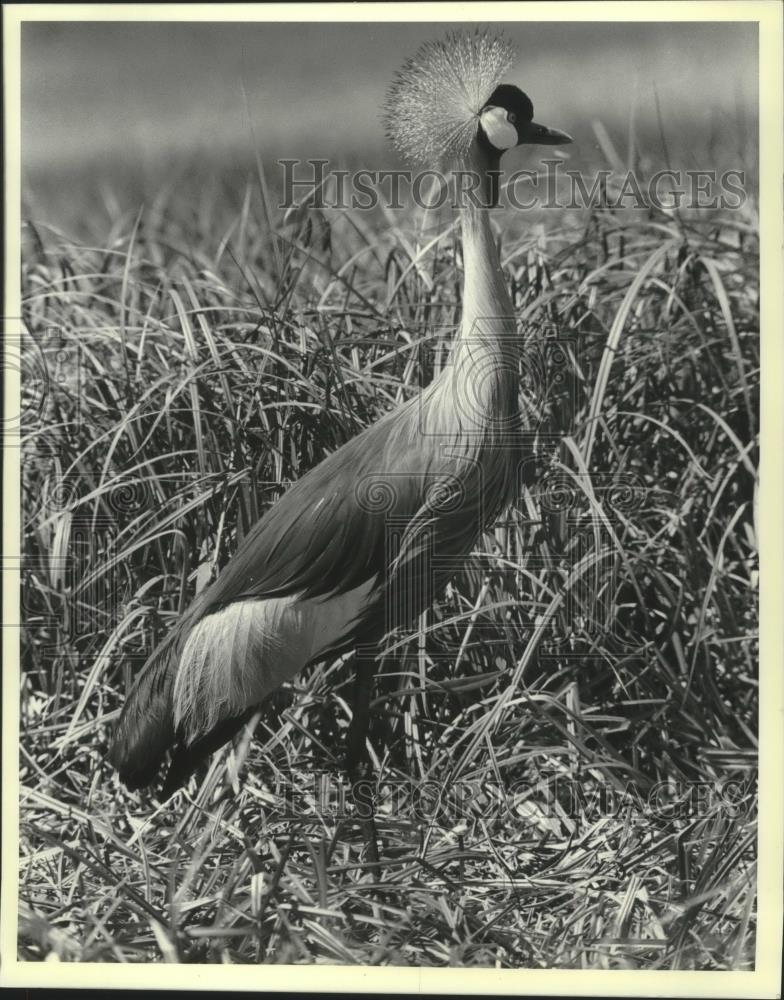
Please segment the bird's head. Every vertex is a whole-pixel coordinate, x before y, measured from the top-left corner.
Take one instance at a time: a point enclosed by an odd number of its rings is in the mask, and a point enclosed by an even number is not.
[[[388,136],[397,150],[408,163],[438,167],[468,159],[474,150],[483,150],[496,158],[511,147],[526,143],[554,145],[573,141],[566,133],[537,123],[533,119],[533,106],[530,98],[517,87],[500,81],[516,59],[514,49],[506,40],[487,31],[449,33],[442,41],[425,43],[399,70],[388,91],[383,113]]]
[[[560,130],[537,123],[533,119],[533,105],[528,95],[515,86],[508,84],[500,84],[491,95],[487,103],[480,111],[477,140],[481,144],[486,144],[494,151],[499,154],[518,145],[526,144],[559,145],[573,142],[571,136]]]

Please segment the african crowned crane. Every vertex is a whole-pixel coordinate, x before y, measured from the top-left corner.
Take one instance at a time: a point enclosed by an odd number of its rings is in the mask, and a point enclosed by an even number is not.
[[[267,695],[307,665],[358,648],[373,648],[388,630],[411,622],[422,611],[514,495],[521,452],[518,406],[518,333],[487,210],[498,201],[494,174],[503,151],[522,143],[562,144],[572,141],[567,134],[534,123],[531,100],[515,86],[499,83],[514,58],[510,46],[498,37],[478,32],[450,34],[443,42],[427,43],[399,71],[384,105],[387,128],[395,147],[413,164],[458,167],[481,179],[477,196],[461,208],[464,278],[461,326],[449,364],[427,388],[351,440],[294,484],[256,524],[212,585],[200,593],[149,658],[126,700],[109,757],[130,789],[150,784],[171,752],[164,797],[182,785],[201,759],[231,739]],[[349,732],[348,772],[364,768],[373,659],[358,658],[353,717]]]

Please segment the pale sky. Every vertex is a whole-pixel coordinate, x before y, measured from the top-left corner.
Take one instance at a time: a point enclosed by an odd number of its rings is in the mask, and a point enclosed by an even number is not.
[[[336,147],[355,154],[384,146],[378,109],[394,69],[426,39],[440,37],[452,24],[231,24],[58,22],[22,26],[23,163],[36,171],[59,167],[99,166],[120,156],[125,164],[150,164],[163,153],[220,155],[255,145],[269,156],[335,154]],[[587,142],[595,117],[616,129],[627,130],[631,116],[641,126],[654,124],[656,92],[667,130],[692,129],[704,141],[717,130],[731,141],[740,121],[753,124],[757,108],[756,24],[645,23],[510,23],[502,26],[521,54],[509,77],[532,97],[538,118]],[[243,94],[244,85],[253,125],[251,132]]]

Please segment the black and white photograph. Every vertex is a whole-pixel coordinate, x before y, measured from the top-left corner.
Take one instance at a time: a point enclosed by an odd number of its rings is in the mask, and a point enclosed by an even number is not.
[[[780,989],[782,912],[781,372],[782,6],[756,3],[73,5],[4,7],[5,125],[3,853],[1,980],[6,985],[563,995],[775,996]]]

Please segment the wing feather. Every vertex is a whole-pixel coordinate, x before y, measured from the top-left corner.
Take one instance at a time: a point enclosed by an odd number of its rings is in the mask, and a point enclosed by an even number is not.
[[[250,531],[228,565],[205,594],[204,611],[239,599],[299,595],[308,599],[345,593],[384,571],[386,526],[390,518],[411,516],[421,504],[421,491],[415,483],[417,471],[427,466],[430,459],[420,439],[390,455],[391,438],[400,436],[392,417],[405,417],[399,409],[358,435],[291,486]],[[388,479],[395,488],[394,502],[389,509],[376,509],[364,502],[358,484],[374,475]]]
[[[174,683],[173,710],[175,728],[187,746],[207,735],[226,719],[240,716],[305,666],[345,643],[373,590],[373,580],[355,590],[325,599],[273,598],[235,601],[201,619],[193,628],[182,651]]]

